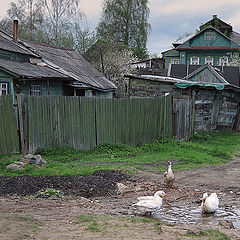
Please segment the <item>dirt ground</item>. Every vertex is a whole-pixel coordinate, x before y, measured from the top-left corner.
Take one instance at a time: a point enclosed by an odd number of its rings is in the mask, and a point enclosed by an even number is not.
[[[164,190],[167,195],[167,202],[163,202],[163,209],[168,209],[175,206],[187,207],[191,206],[196,207],[200,206],[203,192],[215,192],[219,195],[221,209],[230,209],[234,208],[240,210],[240,159],[236,159],[225,165],[207,167],[199,169],[187,171],[175,171],[176,180],[174,189],[170,189],[164,184],[163,173],[157,173],[143,172],[128,179],[118,174],[114,175],[114,180],[108,185],[109,180],[101,184],[102,187],[111,188],[111,191],[105,194],[99,190],[98,194],[94,194],[84,197],[74,191],[75,194],[64,195],[62,198],[50,199],[31,198],[24,196],[7,196],[1,193],[0,202],[0,239],[7,240],[37,239],[38,240],[62,240],[79,239],[83,240],[100,239],[122,239],[129,240],[144,239],[159,240],[196,239],[226,239],[202,235],[197,236],[200,230],[213,229],[217,229],[226,234],[232,239],[240,239],[240,229],[234,227],[231,221],[223,220],[215,224],[214,221],[205,223],[201,221],[193,223],[165,222],[159,225],[155,223],[136,220],[136,212],[132,206],[138,196],[151,195],[157,190]],[[109,177],[103,174],[100,178],[93,178],[95,185],[86,185],[85,188],[88,188],[85,193],[93,191],[100,181]],[[115,186],[119,181],[117,194],[111,186]],[[4,179],[0,179],[1,187],[4,186]],[[91,219],[84,218],[84,216],[91,216]],[[20,184],[16,189],[24,186]],[[30,185],[32,179],[28,179]],[[83,178],[79,179],[84,182]]]

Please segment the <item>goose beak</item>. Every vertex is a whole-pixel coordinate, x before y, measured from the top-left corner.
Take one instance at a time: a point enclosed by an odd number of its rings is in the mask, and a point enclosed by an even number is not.
[[[165,200],[167,197],[165,193],[164,198]]]
[[[203,200],[203,204],[204,202],[205,204],[206,198],[203,198],[202,202]]]

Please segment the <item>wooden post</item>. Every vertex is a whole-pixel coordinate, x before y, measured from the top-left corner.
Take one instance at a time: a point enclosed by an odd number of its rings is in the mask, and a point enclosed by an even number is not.
[[[24,105],[25,95],[20,93],[21,94],[17,94],[17,98],[18,114],[18,122],[20,138],[20,152],[25,154],[25,148],[24,131],[24,121],[23,117],[24,115],[23,113],[24,109]]]

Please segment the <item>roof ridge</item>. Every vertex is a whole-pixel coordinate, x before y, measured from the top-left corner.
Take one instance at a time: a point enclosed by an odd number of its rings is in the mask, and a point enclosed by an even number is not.
[[[61,46],[59,46],[47,43],[43,43],[29,40],[23,39],[20,40],[23,42],[29,43],[32,44],[30,43],[37,45],[48,47],[59,49],[72,51],[76,51],[75,50],[69,47]]]

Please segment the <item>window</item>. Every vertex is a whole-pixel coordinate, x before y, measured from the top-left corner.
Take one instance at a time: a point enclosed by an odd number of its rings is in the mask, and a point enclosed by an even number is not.
[[[224,56],[225,57],[220,57],[219,62],[219,64],[220,66],[224,66],[228,65],[228,57]]]
[[[177,59],[171,59],[171,63],[174,64],[180,64],[180,59],[176,58]]]
[[[31,85],[31,93],[29,93],[33,96],[40,96],[41,94],[41,86],[39,85]]]
[[[213,65],[213,57],[206,57],[205,60],[205,64],[208,64]]]
[[[215,32],[205,32],[205,40],[210,41],[211,41],[215,40]]]
[[[0,96],[4,96],[8,94],[8,83],[0,83]]]
[[[199,65],[199,57],[191,57],[190,62],[191,65]]]

